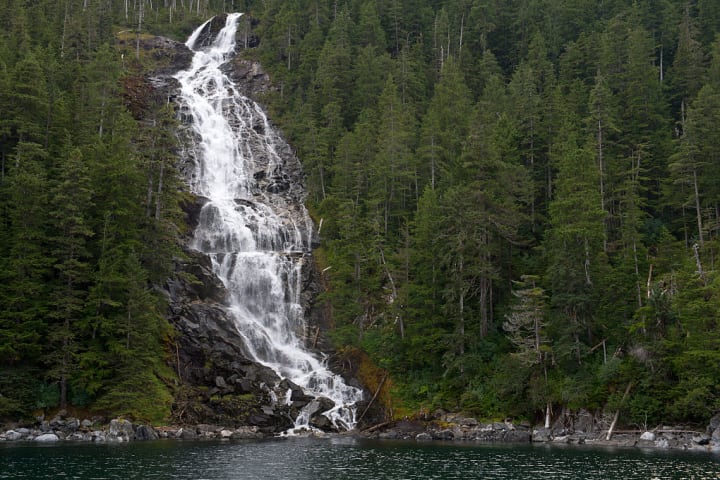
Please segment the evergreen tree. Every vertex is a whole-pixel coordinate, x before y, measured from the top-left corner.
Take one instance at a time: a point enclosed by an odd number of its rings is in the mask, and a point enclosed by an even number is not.
[[[47,153],[38,144],[22,142],[17,145],[3,185],[3,191],[6,201],[3,222],[7,229],[4,236],[8,242],[3,249],[2,267],[0,273],[3,287],[0,291],[0,339],[1,363],[7,365],[16,365],[22,362],[36,363],[43,350],[43,343],[47,329],[47,315],[51,308],[48,298],[48,285],[52,277],[51,265],[53,261],[49,249],[49,222],[47,208],[49,187],[46,172]]]
[[[48,375],[60,383],[60,408],[66,408],[68,399],[68,383],[76,367],[76,356],[79,350],[78,325],[84,316],[86,295],[90,280],[89,253],[87,243],[92,234],[89,226],[88,215],[92,195],[89,173],[79,150],[68,145],[64,157],[57,167],[59,181],[53,190],[52,207],[50,213],[52,225],[55,235],[52,240],[57,278],[52,294],[53,310],[48,314],[52,321],[49,332],[49,341],[51,348],[46,360],[49,366]]]
[[[429,184],[432,189],[436,188],[441,179],[460,155],[463,142],[467,134],[468,124],[471,108],[471,95],[464,81],[461,71],[453,58],[447,58],[427,111],[423,119],[421,130],[420,151],[424,162],[420,167],[420,182],[422,186]]]
[[[547,276],[550,288],[552,313],[551,319],[553,334],[563,338],[563,343],[567,345],[577,362],[581,361],[583,353],[582,339],[589,343],[593,341],[594,332],[593,317],[597,278],[596,274],[602,262],[603,222],[605,214],[600,208],[598,171],[593,160],[594,154],[582,143],[572,125],[577,122],[567,120],[560,136],[563,140],[555,146],[555,160],[558,171],[554,198],[550,205],[550,226],[544,244],[548,267]]]
[[[417,199],[417,167],[412,163],[413,158],[411,154],[414,141],[414,126],[410,114],[400,100],[397,87],[391,75],[387,81],[379,101],[378,112],[380,120],[378,128],[379,135],[378,150],[370,166],[369,175],[368,213],[375,216],[380,235],[387,236],[391,228],[397,229],[403,218],[407,218],[409,212],[414,209]]]

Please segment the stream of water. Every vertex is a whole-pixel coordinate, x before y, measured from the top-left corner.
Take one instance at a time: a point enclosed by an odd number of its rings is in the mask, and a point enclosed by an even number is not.
[[[304,192],[284,170],[290,160],[277,152],[291,151],[258,104],[243,94],[222,68],[234,56],[236,31],[240,13],[227,14],[225,26],[210,41],[197,42],[209,21],[194,31],[186,44],[194,53],[192,67],[175,75],[181,85],[181,102],[184,118],[191,122],[194,140],[188,155],[195,167],[189,182],[193,193],[208,200],[201,209],[192,247],[210,257],[215,274],[223,281],[228,293],[226,301],[238,331],[254,360],[268,366],[301,387],[308,395],[330,399],[333,406],[323,413],[340,430],[351,430],[357,421],[354,404],[362,398],[362,391],[346,384],[341,377],[332,373],[320,357],[307,349],[301,339],[306,324],[301,303],[302,269],[310,254],[313,225],[303,204]],[[308,428],[310,412],[302,411],[295,422],[295,428]]]

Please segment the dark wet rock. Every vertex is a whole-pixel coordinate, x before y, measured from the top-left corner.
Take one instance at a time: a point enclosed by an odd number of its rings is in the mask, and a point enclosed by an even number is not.
[[[175,405],[176,419],[184,423],[194,423],[221,424],[236,427],[248,424],[250,417],[261,405],[270,403],[271,387],[280,380],[271,369],[250,360],[245,345],[221,302],[224,297],[224,288],[212,271],[207,257],[193,252],[188,252],[188,259],[177,262],[179,273],[175,279],[168,283],[169,319],[175,327],[177,347],[174,358],[173,367],[186,387],[181,389]],[[287,420],[281,416],[276,419],[259,422],[265,427],[276,425],[284,426]]]
[[[335,404],[331,399],[324,397],[319,397],[312,400],[303,410],[309,415],[309,425],[326,432],[333,432],[338,430],[332,422],[324,413],[333,408]]]
[[[198,438],[198,435],[194,428],[182,428],[176,433],[176,437],[181,439],[188,440],[193,440]]]
[[[531,432],[527,429],[518,429],[514,430],[509,430],[505,432],[502,438],[502,442],[515,443],[529,443],[531,440]]]
[[[309,404],[315,398],[306,394],[302,388],[288,379],[283,379],[278,385],[278,390],[282,392],[290,391],[289,399],[293,407],[298,408],[302,408]]]
[[[381,439],[394,440],[403,438],[403,436],[400,432],[393,430],[389,430],[387,431],[381,432],[378,434],[378,438]]]
[[[310,417],[318,413],[325,412],[335,407],[335,403],[331,399],[324,397],[319,397],[314,399],[307,405],[305,409],[308,413]]]
[[[453,440],[455,437],[455,433],[450,429],[444,429],[439,431],[438,431],[433,434],[433,438],[439,440]]]
[[[222,69],[236,84],[240,85],[244,94],[259,102],[266,93],[276,90],[269,76],[264,70],[260,63],[253,59],[247,58],[242,55],[237,55],[228,62]]]
[[[287,191],[290,187],[290,183],[283,181],[275,181],[267,186],[266,189],[269,193],[278,194]]]
[[[542,428],[536,428],[532,433],[532,442],[546,442],[552,440],[553,436],[552,430],[548,428],[540,427]]]
[[[185,214],[185,222],[190,229],[194,229],[198,225],[201,212],[203,208],[209,201],[206,197],[198,196],[194,196],[190,198],[183,199],[180,204]]]
[[[152,426],[146,425],[139,425],[135,430],[135,440],[142,441],[155,440],[159,439],[159,435]]]
[[[214,17],[208,21],[198,35],[193,46],[192,47],[196,50],[201,50],[210,47],[221,30],[225,27],[227,19],[227,14],[221,14]]]
[[[317,428],[323,431],[334,431],[336,430],[330,419],[324,415],[314,415],[311,417],[309,422],[310,426]]]

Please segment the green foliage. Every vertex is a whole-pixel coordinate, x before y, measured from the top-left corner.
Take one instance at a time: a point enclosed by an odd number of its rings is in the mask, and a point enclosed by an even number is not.
[[[718,407],[718,242],[720,67],[720,10],[713,1],[594,2],[589,0],[532,2],[245,1],[232,5],[257,17],[260,47],[244,53],[260,59],[279,87],[263,97],[305,164],[310,207],[323,224],[325,293],[318,299],[333,313],[337,346],[359,346],[392,375],[398,410],[441,407],[466,410],[487,418],[513,416],[532,419],[547,407],[621,408],[624,422],[647,425],[663,420],[702,422]],[[143,72],[129,70],[154,61],[147,55],[136,56],[137,37],[148,32],[184,37],[205,18],[228,7],[226,2],[40,2],[0,2],[0,357],[0,368],[20,375],[0,388],[0,415],[27,415],[28,405],[70,402],[156,420],[169,412],[163,344],[172,332],[162,317],[163,307],[151,287],[167,278],[181,225],[172,110],[122,104],[122,87],[142,90]],[[522,275],[533,275],[536,287],[516,300],[511,291]],[[510,338],[502,327],[509,317],[523,325]],[[113,31],[124,44],[124,63],[111,43]],[[541,339],[533,350],[519,340],[536,336]],[[619,405],[627,384],[633,385],[625,404]]]
[[[3,373],[0,385],[0,418],[20,418],[34,409],[51,409],[68,405],[101,408],[156,420],[168,414],[170,394],[164,380],[173,376],[165,371],[163,345],[172,332],[160,313],[163,308],[151,282],[162,283],[170,273],[170,258],[177,253],[178,224],[182,216],[178,204],[178,176],[174,166],[174,112],[161,109],[140,114],[153,121],[139,125],[124,108],[122,96],[123,63],[112,41],[112,22],[136,22],[147,2],[135,3],[126,16],[111,2],[80,3],[39,1],[31,5],[0,2],[7,28],[0,33],[0,224],[0,367]],[[122,402],[110,402],[119,384],[136,387]],[[176,21],[191,17],[174,12]],[[146,195],[146,184],[153,184],[152,195]]]
[[[687,10],[683,2],[670,0],[656,4],[615,2],[600,9],[594,2],[550,2],[541,9],[535,4],[446,4],[358,2],[356,8],[339,7],[333,20],[319,15],[313,26],[294,29],[293,48],[308,59],[305,86],[314,81],[315,93],[298,83],[282,94],[300,106],[304,125],[291,131],[310,173],[311,198],[319,199],[327,256],[329,291],[323,299],[331,304],[339,327],[334,338],[341,344],[360,345],[394,376],[397,394],[410,406],[462,408],[490,417],[505,414],[532,417],[550,402],[569,407],[600,408],[618,402],[628,383],[635,385],[624,409],[628,422],[651,422],[660,418],[697,419],[712,408],[715,385],[704,380],[714,360],[712,341],[696,345],[687,340],[690,329],[706,332],[701,338],[717,339],[717,332],[686,317],[715,319],[708,287],[714,273],[716,180],[713,123],[717,75],[700,54],[711,50],[706,41],[717,26],[716,11],[707,1]],[[543,310],[538,364],[518,368],[515,344],[500,334],[504,317],[521,315],[522,306],[513,306],[510,284],[529,272],[547,297],[547,308],[524,306],[526,312]],[[398,93],[378,88],[383,73],[368,74],[381,65],[391,73]],[[279,36],[261,46],[268,69],[281,71],[268,53],[282,44]],[[705,269],[698,283],[679,281],[679,272],[691,272],[697,263]],[[679,125],[677,146],[670,142],[673,124]],[[416,122],[399,121],[398,112],[416,116]],[[346,79],[347,71],[362,79],[359,85]],[[702,239],[697,256],[688,247]],[[701,414],[690,413],[706,401]]]

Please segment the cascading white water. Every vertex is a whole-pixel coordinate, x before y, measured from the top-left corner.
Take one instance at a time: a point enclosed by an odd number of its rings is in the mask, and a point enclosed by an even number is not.
[[[353,429],[356,422],[354,404],[362,398],[362,391],[348,385],[305,347],[298,336],[305,326],[300,298],[302,265],[311,249],[312,223],[301,201],[289,202],[286,195],[258,187],[257,178],[283,178],[284,159],[276,152],[288,150],[281,137],[268,121],[260,106],[240,93],[233,82],[220,68],[233,54],[238,20],[241,14],[228,14],[225,25],[209,46],[196,48],[196,43],[207,22],[194,31],[186,44],[194,53],[192,67],[175,75],[180,84],[183,108],[191,119],[195,139],[193,153],[195,168],[189,181],[193,193],[208,199],[199,216],[192,247],[211,257],[214,270],[228,291],[227,303],[237,328],[254,360],[270,367],[281,376],[302,387],[307,395],[331,399],[335,406],[322,413],[339,429]],[[294,426],[307,428],[311,411],[304,410],[297,418]]]

